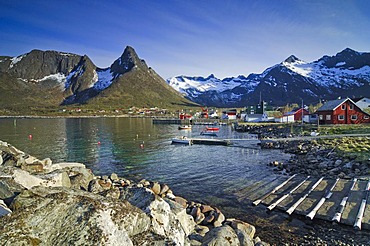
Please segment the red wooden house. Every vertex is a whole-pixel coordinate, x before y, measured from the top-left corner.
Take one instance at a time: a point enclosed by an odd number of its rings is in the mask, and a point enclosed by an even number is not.
[[[305,115],[309,115],[309,111],[305,110],[307,109],[301,108],[296,108],[289,112],[283,114],[285,115],[282,116],[287,116],[294,115],[294,121],[302,121],[302,116]]]
[[[355,102],[348,98],[344,99],[341,99],[329,101],[319,108],[316,113],[318,114],[319,118],[319,124],[353,124],[370,123],[370,115],[360,109],[355,103]]]

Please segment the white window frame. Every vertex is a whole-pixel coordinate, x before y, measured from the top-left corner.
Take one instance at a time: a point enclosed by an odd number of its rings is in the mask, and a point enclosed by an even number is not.
[[[345,117],[344,119],[344,115],[338,115],[338,120],[340,121],[344,121]]]
[[[345,110],[346,109],[346,105],[344,104],[342,104],[341,107],[342,110]]]
[[[351,115],[351,120],[355,121],[355,119],[356,121],[358,117],[356,116],[358,115]]]
[[[352,104],[350,104],[349,109],[349,110],[353,110],[354,109],[354,105]]]
[[[330,115],[326,115],[326,120],[330,121],[331,119],[331,115],[329,114]]]

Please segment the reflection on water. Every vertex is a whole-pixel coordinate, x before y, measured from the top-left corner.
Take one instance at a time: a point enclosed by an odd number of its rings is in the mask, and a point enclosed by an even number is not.
[[[40,159],[50,157],[54,163],[67,161],[72,162],[82,162],[96,174],[101,175],[114,172],[121,176],[136,180],[145,179],[158,181],[170,185],[174,192],[189,199],[206,202],[221,206],[242,206],[233,201],[247,203],[270,188],[273,184],[278,183],[281,178],[273,173],[266,164],[274,160],[286,160],[288,156],[276,150],[260,150],[256,141],[251,141],[248,134],[235,132],[228,126],[221,126],[218,138],[235,139],[232,146],[210,146],[204,145],[180,146],[171,144],[171,138],[180,135],[191,137],[200,137],[200,133],[204,127],[195,125],[192,130],[178,130],[176,125],[153,125],[151,119],[139,118],[69,118],[65,119],[0,119],[0,140],[8,142],[18,148]],[[223,205],[225,200],[229,201],[228,205]]]

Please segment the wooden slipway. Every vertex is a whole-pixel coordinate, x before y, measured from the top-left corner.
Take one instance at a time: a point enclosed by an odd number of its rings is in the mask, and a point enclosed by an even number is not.
[[[344,197],[349,196],[341,216],[340,223],[351,226],[355,225],[356,218],[364,198],[367,198],[360,228],[370,230],[370,191],[366,191],[368,180],[358,179],[351,191],[353,180],[339,179],[332,191],[332,195],[324,201],[317,211],[313,219],[314,220],[321,219],[331,221],[336,213],[340,210],[340,205]],[[302,176],[300,177],[295,177],[288,182],[282,187],[263,199],[261,203],[271,208],[270,205],[280,201],[272,210],[281,210],[285,212],[294,205],[297,205],[292,213],[307,216],[313,209],[326,194],[336,181],[335,179],[322,179],[314,189],[312,189],[313,185],[318,181],[320,177],[309,177],[301,186],[297,187],[300,183],[308,177]],[[302,196],[306,198],[298,205],[297,204],[297,200],[301,200]],[[281,200],[282,196],[289,194],[285,199]]]

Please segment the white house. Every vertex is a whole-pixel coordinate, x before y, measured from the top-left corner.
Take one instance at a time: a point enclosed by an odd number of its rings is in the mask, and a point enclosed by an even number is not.
[[[369,108],[370,108],[370,99],[365,97],[363,97],[361,98],[353,99],[353,100],[358,107],[362,110]]]
[[[280,117],[275,118],[275,122],[280,123],[291,123],[295,121],[294,116],[294,114],[290,114],[292,115],[287,115]]]
[[[267,114],[265,113],[261,114],[245,114],[243,118],[245,122],[265,122],[269,121],[269,118]]]

